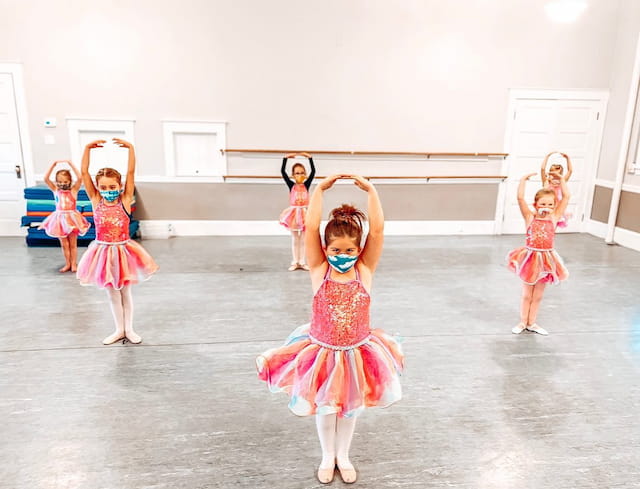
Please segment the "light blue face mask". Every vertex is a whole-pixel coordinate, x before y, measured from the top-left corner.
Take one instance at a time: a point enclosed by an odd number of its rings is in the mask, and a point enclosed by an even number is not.
[[[100,191],[100,194],[105,201],[111,202],[115,201],[120,195],[122,191],[123,190],[107,190],[105,191]]]
[[[355,264],[359,256],[355,256],[344,254],[340,254],[338,255],[327,255],[327,259],[330,266],[335,270],[340,273],[345,273],[349,271]]]

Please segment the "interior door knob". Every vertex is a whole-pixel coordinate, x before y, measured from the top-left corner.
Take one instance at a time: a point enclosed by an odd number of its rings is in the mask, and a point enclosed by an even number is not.
[[[22,177],[22,172],[20,164],[15,166],[16,177],[19,179],[23,178]]]

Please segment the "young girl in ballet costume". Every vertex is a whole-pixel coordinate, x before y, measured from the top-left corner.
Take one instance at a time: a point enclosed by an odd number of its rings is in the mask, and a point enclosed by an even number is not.
[[[527,228],[526,245],[510,252],[508,256],[508,267],[523,280],[523,289],[521,303],[521,321],[511,330],[515,334],[519,334],[525,330],[544,335],[548,334],[546,330],[536,323],[537,314],[546,284],[550,283],[555,284],[568,278],[568,272],[561,258],[554,249],[554,240],[555,230],[558,220],[562,218],[570,198],[570,194],[565,181],[557,170],[550,172],[550,177],[559,181],[563,197],[558,202],[554,190],[547,188],[540,189],[535,195],[534,202],[535,213],[531,211],[524,197],[526,181],[536,173],[522,177],[518,189],[518,203]]]
[[[307,153],[293,153],[286,155],[283,159],[281,169],[281,174],[290,191],[289,199],[290,203],[289,207],[282,211],[280,215],[279,222],[291,232],[292,238],[292,260],[291,265],[288,270],[293,271],[297,269],[309,270],[309,268],[304,262],[305,253],[304,248],[305,220],[306,212],[309,201],[309,190],[315,175],[315,167],[312,157]],[[287,160],[299,155],[308,158],[311,169],[309,176],[307,175],[305,166],[301,163],[295,163],[292,168],[292,176],[293,180],[289,177],[286,171]]]
[[[77,235],[84,236],[90,227],[90,223],[78,212],[76,207],[77,195],[82,183],[81,177],[76,167],[68,160],[57,160],[52,163],[44,177],[44,181],[54,194],[56,206],[56,210],[45,219],[39,227],[45,231],[47,235],[58,238],[65,258],[65,265],[58,270],[63,273],[69,271],[76,272],[77,266]],[[55,175],[55,186],[51,180],[51,174],[59,163],[67,163],[76,175],[76,181],[72,183],[72,175],[68,169],[59,169]]]
[[[311,323],[297,328],[288,338],[283,346],[266,351],[257,360],[259,377],[267,382],[271,392],[284,391],[290,395],[289,409],[296,415],[315,415],[322,453],[322,460],[317,471],[318,481],[326,483],[333,481],[336,465],[344,483],[354,483],[357,475],[348,455],[357,417],[366,407],[387,407],[401,398],[399,375],[403,367],[403,354],[397,341],[380,329],[371,330],[369,322],[370,293],[373,277],[382,251],[384,218],[377,192],[371,183],[359,176],[335,175],[322,180],[312,195],[306,221],[306,247],[312,287],[314,292]],[[348,178],[368,194],[369,230],[365,246],[361,247],[364,213],[346,204],[333,210],[324,232],[324,248],[320,235],[323,194],[340,178]]]
[[[554,192],[558,202],[562,200],[562,190],[560,184],[560,180],[568,182],[573,170],[571,161],[568,155],[560,152],[555,151],[546,155],[541,166],[541,179],[543,183],[543,187],[552,189]],[[548,160],[553,154],[558,154],[566,160],[567,166],[567,171],[565,175],[563,175],[564,169],[561,164],[552,164],[549,168],[549,175],[546,171]],[[572,216],[569,214],[563,214],[556,225],[561,228],[565,228],[568,224],[568,219]],[[560,178],[552,178],[551,173],[557,173]]]
[[[135,155],[132,144],[123,140],[114,138],[115,145],[129,149],[126,181],[123,189],[120,173],[112,168],[102,168],[97,172],[94,185],[89,170],[91,149],[103,147],[106,141],[100,140],[91,142],[85,147],[81,169],[86,191],[92,203],[96,233],[96,240],[92,242],[82,257],[78,266],[77,276],[82,285],[94,285],[107,290],[115,325],[115,332],[104,339],[103,344],[108,345],[125,339],[137,345],[143,339],[133,330],[133,303],[131,291],[131,285],[150,277],[159,267],[141,245],[129,238],[129,225],[134,189]]]

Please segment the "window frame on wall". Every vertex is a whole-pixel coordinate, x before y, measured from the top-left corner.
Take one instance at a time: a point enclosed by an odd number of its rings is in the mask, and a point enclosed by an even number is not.
[[[80,141],[80,133],[87,131],[124,132],[123,139],[130,142],[135,146],[135,135],[134,133],[135,119],[107,119],[93,118],[67,117],[66,119],[69,138],[69,144],[71,152],[71,160],[79,165],[81,161],[84,149]]]
[[[228,169],[226,154],[224,151],[226,148],[226,122],[214,121],[187,121],[166,120],[162,121],[163,131],[165,166],[165,178],[171,181],[184,182],[223,182]],[[179,174],[179,169],[177,168],[175,139],[175,135],[180,133],[189,134],[216,135],[216,165],[208,171],[202,173],[184,174]]]

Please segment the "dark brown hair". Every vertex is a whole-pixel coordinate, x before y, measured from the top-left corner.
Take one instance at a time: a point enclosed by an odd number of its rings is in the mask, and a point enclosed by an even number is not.
[[[116,170],[112,168],[101,168],[97,173],[95,179],[97,186],[99,182],[100,177],[115,178],[121,186],[121,174]]]
[[[302,167],[306,175],[306,167],[301,163],[296,163],[292,166],[291,173],[292,171],[292,175],[295,171],[296,167]]]
[[[59,175],[66,176],[71,181],[73,180],[70,171],[66,169],[60,169],[62,170],[58,170],[55,175],[55,180],[57,181]]]
[[[334,238],[347,237],[353,240],[359,248],[361,242],[363,231],[363,224],[366,220],[365,214],[353,206],[348,204],[344,204],[339,207],[332,210],[330,214],[330,218],[325,228],[324,235],[324,240],[327,247]]]

